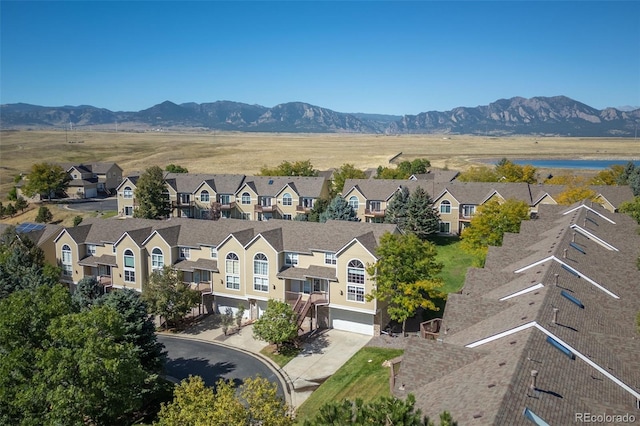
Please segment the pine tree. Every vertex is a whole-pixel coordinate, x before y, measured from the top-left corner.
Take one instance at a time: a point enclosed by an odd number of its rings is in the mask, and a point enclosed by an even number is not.
[[[407,211],[410,195],[407,187],[401,186],[399,190],[394,195],[389,203],[385,213],[385,223],[397,224],[400,229],[404,229],[407,216]]]
[[[340,196],[336,196],[330,203],[326,210],[320,215],[320,219],[319,221],[324,223],[328,220],[360,221],[355,211],[349,203],[345,199]]]
[[[42,223],[46,223],[50,222],[53,218],[53,216],[51,212],[47,207],[43,206],[41,206],[38,211],[38,213],[35,219],[35,222]],[[12,207],[14,206],[8,205]]]
[[[439,214],[433,205],[433,201],[429,194],[421,187],[417,187],[411,195],[409,199],[407,210],[407,218],[405,230],[413,233],[421,239],[425,241],[426,237],[439,231]]]

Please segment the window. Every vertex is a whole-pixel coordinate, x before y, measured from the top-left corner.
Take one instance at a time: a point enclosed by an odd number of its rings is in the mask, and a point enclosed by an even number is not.
[[[123,197],[126,198],[133,198],[133,192],[131,188],[131,187],[128,186],[123,189]]]
[[[124,282],[135,282],[135,261],[133,252],[128,249],[124,251]]]
[[[248,192],[244,192],[241,196],[241,204],[242,204],[246,205],[251,204],[251,197],[249,193]]]
[[[268,272],[268,259],[263,253],[259,253],[254,256],[254,290],[258,291],[267,292],[269,287]]]
[[[314,200],[313,198],[303,198],[303,207],[306,208],[313,208]]]
[[[472,217],[475,213],[475,205],[463,205],[463,217]]]
[[[240,281],[239,260],[238,256],[234,253],[229,253],[226,257],[225,265],[226,279],[226,289],[240,290]]]
[[[440,213],[444,214],[451,213],[451,205],[450,201],[446,200],[443,200],[440,204]]]
[[[439,232],[444,233],[450,233],[450,223],[448,222],[440,222],[439,227]]]
[[[87,243],[86,248],[87,255],[94,256],[95,256],[96,252],[96,245],[92,244],[88,244]]]
[[[299,265],[298,264],[298,253],[290,252],[285,252],[285,264],[291,266]]]
[[[325,254],[325,262],[323,263],[330,265],[336,265],[336,257],[335,253],[331,253],[327,252]]]
[[[244,213],[243,211],[242,215],[242,219],[245,220],[251,220],[251,213]]]
[[[219,202],[223,205],[230,205],[230,195],[228,194],[222,194],[220,195],[219,196]]]
[[[285,193],[282,198],[282,204],[285,206],[291,206],[292,204],[292,197],[289,193]]]
[[[182,259],[189,259],[190,257],[190,248],[188,247],[179,247],[179,257]]]
[[[62,248],[62,271],[64,276],[72,276],[73,269],[72,262],[72,255],[71,250],[69,246],[65,244]]]
[[[125,206],[124,210],[125,216],[132,216],[133,214],[133,207],[131,206]]]
[[[292,220],[292,215],[290,214],[283,214],[283,219],[286,220]]]
[[[215,247],[211,247],[210,250],[210,257],[213,259],[217,259],[218,255],[217,248]]]
[[[200,201],[203,202],[209,202],[210,198],[209,196],[209,192],[206,190],[202,190],[200,196]]]
[[[359,202],[357,197],[355,196],[351,196],[353,197],[350,197],[348,202],[351,207],[355,210],[357,210],[359,206]]]
[[[152,270],[159,270],[163,268],[164,266],[164,258],[161,249],[156,247],[152,251],[151,259],[152,261]]]
[[[381,202],[379,201],[370,201],[369,203],[369,207],[371,211],[378,212],[382,211],[381,210]]]
[[[349,262],[347,270],[347,300],[352,301],[361,302],[365,301],[364,295],[365,289],[364,285],[365,279],[364,265],[358,260],[353,260]]]
[[[264,207],[268,207],[272,205],[272,198],[268,196],[263,196],[258,198],[260,198],[260,205]]]

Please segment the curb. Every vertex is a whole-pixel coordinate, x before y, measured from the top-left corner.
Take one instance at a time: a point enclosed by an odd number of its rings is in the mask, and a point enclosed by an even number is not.
[[[224,343],[194,337],[190,337],[180,334],[168,334],[155,332],[158,334],[172,338],[176,338],[186,340],[190,340],[226,347],[246,354],[259,360],[269,368],[278,378],[283,388],[285,395],[285,401],[292,409],[296,409],[293,405],[292,396],[295,391],[294,390],[293,383],[287,373],[270,359],[261,354],[242,348]]]

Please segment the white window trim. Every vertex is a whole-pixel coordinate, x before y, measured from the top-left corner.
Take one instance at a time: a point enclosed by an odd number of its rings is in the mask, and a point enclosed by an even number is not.
[[[151,253],[151,265],[152,271],[158,270],[162,270],[165,264],[164,259],[164,254],[162,250],[158,247],[154,247]],[[160,266],[154,266],[154,262],[155,264],[157,262],[157,258],[159,255],[161,262],[162,260],[162,265]],[[154,254],[155,249],[156,250],[160,250],[160,254]],[[156,259],[153,258],[155,257]]]
[[[225,257],[225,288],[229,290],[240,291],[240,263],[239,256],[233,252],[229,252]],[[227,266],[228,266],[227,262],[236,262],[238,272],[229,272]],[[229,287],[230,278],[233,279],[234,286]],[[228,257],[232,255],[236,257],[236,259],[229,259]],[[235,279],[237,279],[238,288],[235,288]]]
[[[255,291],[264,292],[268,292],[270,283],[269,280],[269,264],[267,256],[263,253],[255,253],[253,260],[253,273],[254,277],[253,284],[254,282],[253,288]],[[256,273],[256,262],[260,262],[260,270],[266,265],[266,273]],[[256,259],[258,255],[262,255],[265,259]],[[266,290],[262,288],[266,286]]]
[[[132,250],[128,249],[126,249],[123,253],[123,276],[125,283],[129,282],[130,283],[135,283],[136,276],[135,263],[135,255]],[[126,263],[125,259],[128,255],[125,253],[129,252],[133,253],[129,256],[133,259],[133,267],[127,266],[126,267]],[[132,273],[133,275],[133,280],[127,278],[127,273]]]
[[[299,261],[299,254],[295,252],[285,252],[285,265],[290,266],[294,266],[298,265]]]
[[[190,257],[190,247],[186,247],[183,246],[179,247],[179,258],[182,259],[189,259]]]

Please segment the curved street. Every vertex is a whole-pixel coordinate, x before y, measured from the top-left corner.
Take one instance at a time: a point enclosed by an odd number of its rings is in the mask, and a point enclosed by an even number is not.
[[[279,377],[269,366],[256,357],[239,350],[211,343],[159,334],[157,335],[158,341],[164,344],[167,352],[167,359],[166,368],[168,375],[180,380],[186,378],[190,375],[198,375],[202,377],[206,385],[213,386],[221,378],[234,381],[237,386],[241,385],[244,379],[258,375],[278,385],[278,394],[285,399],[283,386]]]

